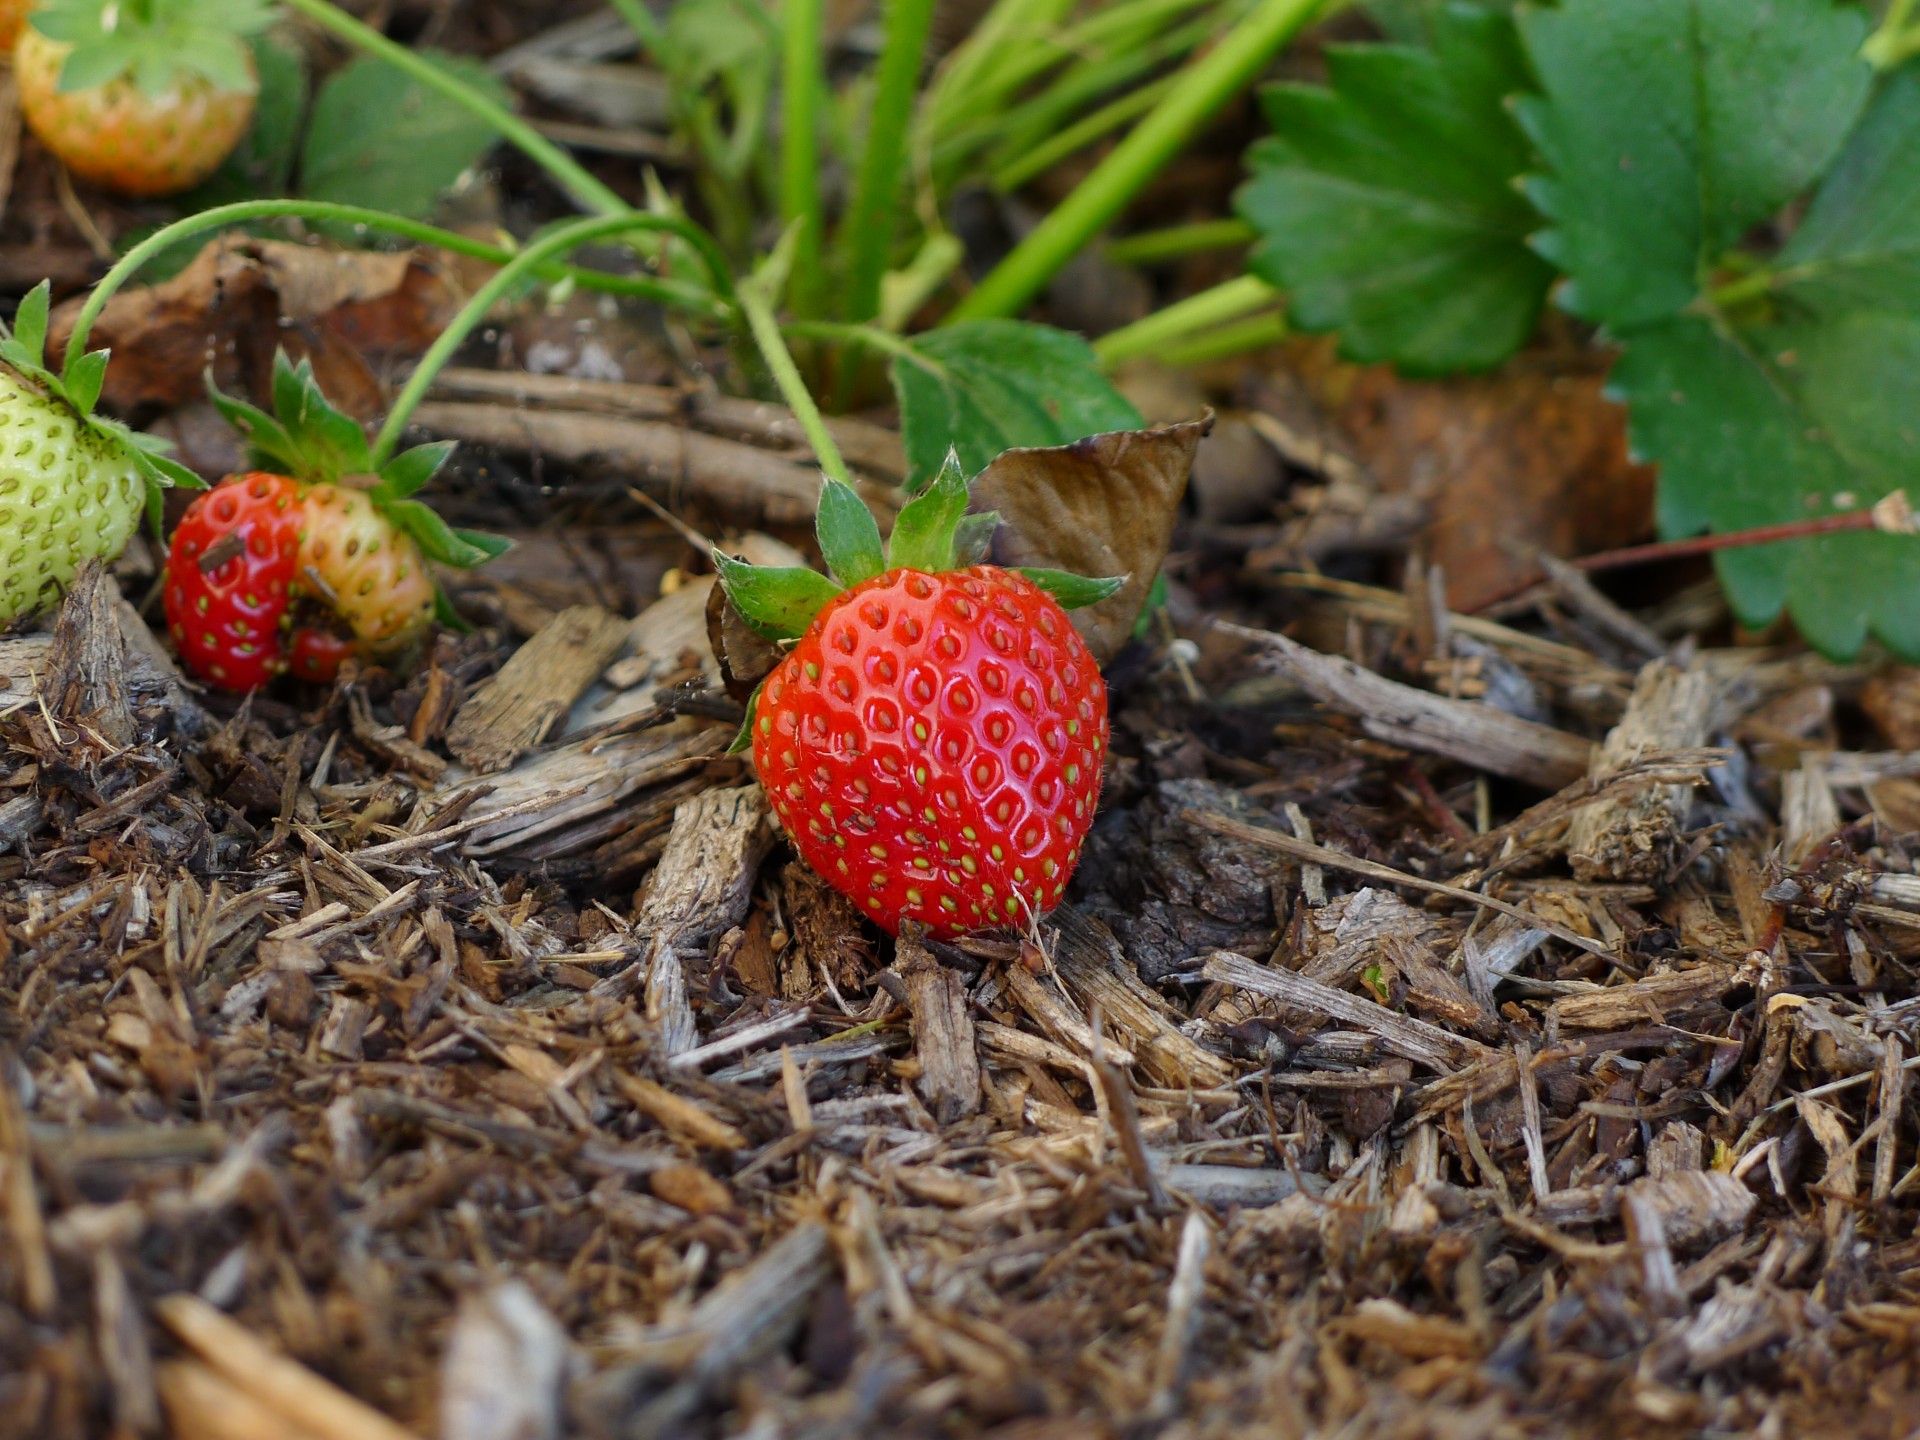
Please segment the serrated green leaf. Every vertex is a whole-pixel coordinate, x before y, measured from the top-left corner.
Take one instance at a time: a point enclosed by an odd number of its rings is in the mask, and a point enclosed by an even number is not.
[[[409,449],[393,457],[379,472],[381,481],[371,494],[377,504],[411,497],[434,477],[445,464],[456,448],[455,441],[434,442]]]
[[[425,218],[433,212],[441,195],[484,155],[497,138],[496,131],[465,109],[379,59],[364,56],[336,72],[321,89],[314,104],[300,170],[300,187],[305,196],[378,208],[413,218]],[[511,100],[500,81],[476,61],[417,51],[494,101],[507,105]]]
[[[274,413],[292,439],[301,460],[300,479],[329,482],[351,475],[363,475],[373,471],[371,448],[361,424],[332,405],[321,389],[308,360],[292,363],[284,351],[276,352],[272,378]]]
[[[18,349],[19,360],[14,359],[13,352],[8,355],[9,363],[39,366],[43,363],[50,308],[50,282],[43,280],[29,291],[22,299],[16,313],[10,339]]]
[[[67,370],[63,378],[67,400],[81,416],[90,416],[97,405],[103,386],[108,364],[108,352],[94,351],[81,356]]]
[[[819,611],[841,593],[841,589],[819,572],[803,567],[772,567],[751,565],[716,550],[713,555],[716,571],[731,603],[750,628],[767,639],[791,639],[803,634]]]
[[[867,506],[847,484],[830,478],[823,483],[816,521],[816,535],[826,566],[842,587],[851,587],[884,572],[887,563],[878,526]]]
[[[1549,173],[1529,181],[1528,194],[1551,223],[1536,248],[1570,277],[1559,299],[1572,314],[1619,330],[1678,314],[1694,300],[1714,263],[1748,231],[1809,185],[1834,157],[1866,100],[1872,71],[1858,53],[1868,22],[1863,8],[1821,0],[1566,0],[1561,6],[1523,9],[1520,26],[1544,95],[1517,101],[1516,114],[1543,154]]]
[[[1109,598],[1125,586],[1129,577],[1093,578],[1055,569],[1019,568],[1018,572],[1047,592],[1065,609],[1070,610],[1092,605]]]
[[[1079,337],[1045,326],[1004,319],[959,322],[911,339],[916,359],[896,355],[889,370],[899,402],[909,485],[923,484],[938,471],[950,448],[957,452],[963,471],[974,475],[1008,448],[1060,445],[1105,431],[1136,429],[1143,423],[1136,409],[1108,382],[1090,348]]]
[[[915,569],[932,573],[955,568],[957,529],[965,516],[968,503],[968,482],[952,450],[933,482],[898,511],[888,544],[887,563],[890,567]]]
[[[504,546],[497,548],[476,544],[470,537],[474,532],[457,532],[429,507],[414,500],[396,500],[380,507],[387,518],[413,538],[430,560],[457,568],[473,568],[504,552]],[[489,541],[497,541],[499,537],[487,537]]]
[[[1635,451],[1661,464],[1657,520],[1668,536],[1748,528],[1865,508],[1899,488],[1920,497],[1920,435],[1910,418],[1920,413],[1920,239],[1920,73],[1889,76],[1811,203],[1805,221],[1778,261],[1769,295],[1740,312],[1747,324],[1693,315],[1634,331],[1611,384],[1629,403]],[[1808,641],[1835,658],[1852,656],[1871,632],[1902,656],[1920,659],[1920,539],[1904,535],[1852,532],[1721,552],[1715,561],[1735,614],[1749,625],[1764,626],[1785,608]]]
[[[1506,15],[1452,5],[1438,14],[1433,51],[1386,45],[1332,46],[1325,52],[1332,88],[1276,86],[1263,97],[1276,133],[1248,154],[1255,175],[1236,195],[1237,211],[1261,234],[1248,268],[1289,293],[1289,320],[1304,331],[1339,330],[1342,353],[1364,363],[1391,361],[1412,374],[1489,368],[1523,345],[1533,330],[1553,272],[1525,243],[1538,218],[1512,183],[1528,165],[1532,150],[1505,107],[1506,98],[1532,83],[1513,23]]]

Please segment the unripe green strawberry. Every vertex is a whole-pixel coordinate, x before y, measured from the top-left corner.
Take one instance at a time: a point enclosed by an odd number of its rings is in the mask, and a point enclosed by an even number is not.
[[[43,363],[51,289],[44,281],[21,301],[12,331],[0,325],[0,626],[54,601],[86,559],[113,560],[136,529],[143,502],[157,521],[160,488],[176,484],[199,489],[199,478],[164,456],[165,443],[93,413],[108,363],[105,352],[84,353],[57,374]]]
[[[951,458],[939,477],[902,509],[884,550],[872,517],[847,485],[831,480],[824,489],[818,530],[822,552],[846,591],[809,569],[761,569],[715,554],[726,596],[745,622],[769,639],[796,642],[752,698],[744,737],[775,811],[800,855],[890,934],[912,919],[939,937],[999,927],[1024,928],[1061,901],[1098,801],[1108,736],[1105,686],[1096,664],[1062,607],[1104,600],[1124,583],[1036,570],[1014,571],[977,563],[996,517],[967,514],[968,484]]]
[[[85,559],[117,557],[137,526],[146,493],[144,478],[132,454],[118,440],[87,425],[65,401],[49,395],[8,367],[0,366],[0,622],[10,621],[56,599]]]

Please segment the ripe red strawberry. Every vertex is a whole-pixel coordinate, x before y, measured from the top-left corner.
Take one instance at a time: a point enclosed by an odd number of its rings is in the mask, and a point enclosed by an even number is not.
[[[192,672],[224,688],[246,690],[268,682],[288,668],[284,631],[296,571],[301,521],[298,486],[285,476],[259,472],[234,476],[194,500],[173,533],[164,580],[163,603],[170,633]]]
[[[85,354],[59,374],[46,367],[44,353],[50,288],[43,283],[22,299],[11,334],[0,326],[0,626],[27,614],[58,597],[84,560],[117,557],[136,527],[144,500],[157,517],[159,489],[175,483],[199,488],[199,479],[162,455],[163,443],[92,413],[107,369],[105,352]]]
[[[46,0],[20,32],[14,57],[22,114],[39,140],[78,175],[131,196],[156,196],[188,189],[207,178],[233,151],[252,123],[258,91],[257,69],[243,36],[267,24],[272,10],[260,0]]]
[[[170,625],[184,657],[199,677],[229,689],[250,689],[291,668],[302,680],[331,681],[347,653],[390,662],[426,636],[441,598],[427,561],[459,567],[476,565],[507,548],[500,538],[449,527],[411,495],[434,475],[452,451],[450,443],[417,447],[376,468],[365,432],[326,401],[305,361],[296,367],[281,354],[273,369],[274,414],[213,390],[215,405],[247,438],[257,472],[225,483],[184,519],[169,551],[166,588]],[[231,531],[250,547],[270,509],[275,565],[284,554],[285,572],[196,574],[220,536]],[[173,613],[175,590],[186,604],[229,624],[195,627],[190,615]],[[270,618],[251,601],[278,597]],[[251,505],[256,483],[265,490]]]
[[[1105,681],[1061,605],[1103,600],[1122,582],[967,563],[991,532],[992,517],[967,516],[967,484],[952,461],[936,481],[901,511],[887,552],[865,507],[845,485],[830,481],[823,493],[819,538],[830,568],[852,587],[842,592],[814,571],[761,569],[715,556],[729,598],[749,625],[773,639],[799,638],[751,702],[748,722],[755,765],[777,815],[801,856],[891,934],[911,918],[939,937],[1004,926],[1022,928],[1061,900],[1097,805],[1108,738]]]

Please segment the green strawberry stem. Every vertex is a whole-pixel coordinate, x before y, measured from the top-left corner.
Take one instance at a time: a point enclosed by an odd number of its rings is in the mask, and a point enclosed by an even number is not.
[[[820,465],[831,480],[851,485],[850,472],[792,357],[771,306],[758,284],[750,281],[741,286],[735,298],[776,385],[802,427]]]
[[[680,233],[691,227],[667,217],[629,215],[593,217],[572,222],[542,235],[501,267],[470,299],[429,348],[395,400],[373,445],[373,463],[377,470],[391,458],[415,409],[425,398],[436,376],[497,304],[520,283],[559,256],[596,239],[624,233],[636,227]]]
[[[1232,279],[1154,312],[1095,341],[1092,348],[1103,367],[1110,369],[1123,360],[1154,353],[1173,342],[1185,339],[1279,303],[1282,297],[1279,291],[1259,277],[1248,275]]]
[[[625,201],[524,120],[440,67],[323,0],[286,0],[287,5],[366,53],[377,56],[484,120],[567,189],[583,207],[604,214],[636,214]]]
[[[813,308],[819,297],[824,221],[824,208],[820,186],[819,128],[822,111],[827,108],[823,67],[823,0],[785,0],[781,13],[783,80],[780,188],[782,221],[794,235],[792,300],[802,312]]]
[[[427,245],[504,265],[516,260],[516,253],[442,229],[368,208],[312,200],[261,200],[235,203],[206,210],[163,227],[129,250],[96,285],[77,317],[64,356],[68,369],[84,355],[90,333],[109,300],[156,256],[196,234],[262,219],[297,218],[378,229]],[[708,292],[682,284],[645,277],[620,277],[585,268],[547,265],[542,276],[572,280],[592,288],[644,297],[717,319],[725,318],[725,309]],[[641,228],[671,232],[690,242],[702,256],[720,294],[731,293],[730,274],[716,245],[691,221],[635,214],[623,218]]]

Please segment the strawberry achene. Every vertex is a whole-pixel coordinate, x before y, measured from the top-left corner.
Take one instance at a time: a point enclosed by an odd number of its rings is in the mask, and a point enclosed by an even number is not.
[[[800,855],[888,932],[916,919],[938,937],[1003,926],[1022,927],[1061,900],[1096,808],[1108,738],[1106,688],[1096,663],[1055,598],[1023,576],[985,564],[953,571],[890,570],[844,592],[822,609],[764,686],[752,725],[754,763],[778,816]]]

